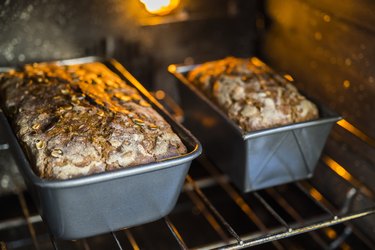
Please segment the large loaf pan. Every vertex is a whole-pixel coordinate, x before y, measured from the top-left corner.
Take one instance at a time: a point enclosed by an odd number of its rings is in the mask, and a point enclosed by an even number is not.
[[[321,117],[316,120],[245,133],[221,110],[199,90],[187,80],[187,74],[198,65],[170,65],[168,69],[179,81],[178,85],[181,101],[181,105],[185,113],[184,124],[202,143],[207,155],[223,172],[227,173],[238,188],[244,192],[252,191],[311,177],[331,129],[332,125],[342,118],[317,103]]]
[[[105,60],[91,57],[58,62],[62,64],[79,64],[96,61],[100,61],[127,82],[137,88],[144,98],[149,101],[157,112],[163,116],[182,140],[189,152],[182,156],[165,160],[160,162],[153,163],[67,180],[44,180],[35,175],[10,126],[3,112],[0,111],[0,128],[6,130],[7,140],[15,157],[16,161],[43,219],[47,224],[51,232],[56,238],[67,239],[77,239],[154,221],[166,215],[173,209],[178,197],[191,162],[195,158],[201,153],[201,147],[199,143],[185,128],[174,122],[161,106],[134,77],[132,77],[116,60]]]

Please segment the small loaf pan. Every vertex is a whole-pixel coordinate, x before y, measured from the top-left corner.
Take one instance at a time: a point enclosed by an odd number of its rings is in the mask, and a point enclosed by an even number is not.
[[[315,102],[319,108],[320,118],[315,120],[245,133],[219,108],[187,79],[187,74],[198,65],[170,65],[168,69],[179,81],[178,86],[182,107],[185,113],[184,125],[201,141],[207,155],[222,171],[226,173],[241,191],[246,192],[257,190],[306,178],[312,177],[314,170],[332,126],[336,122],[342,118]]]
[[[202,153],[200,143],[187,130],[177,123],[167,114],[162,106],[148,93],[146,89],[115,60],[103,60],[99,58],[91,57],[78,59],[59,61],[61,65],[72,64],[80,64],[89,62],[100,61],[127,82],[138,89],[142,95],[171,126],[173,130],[182,140],[188,150],[188,154],[158,162],[126,168],[119,170],[66,180],[44,180],[35,175],[29,162],[21,148],[4,114],[0,108],[0,127],[6,131],[7,140],[16,160],[17,164],[34,199],[35,204],[54,237],[69,240],[87,237],[149,222],[156,220],[168,214],[173,208],[177,200],[192,160]]]

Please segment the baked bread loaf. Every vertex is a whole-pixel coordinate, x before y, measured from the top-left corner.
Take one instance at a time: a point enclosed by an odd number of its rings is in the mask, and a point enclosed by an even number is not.
[[[226,112],[229,118],[238,124],[241,129],[246,132],[274,127],[314,119],[318,117],[318,109],[313,103],[300,94],[296,88],[288,81],[284,78],[276,74],[257,58],[243,59],[229,57],[221,60],[205,63],[197,67],[189,73],[188,80],[194,84],[216,103],[220,108]]]
[[[17,136],[33,165],[37,174],[42,178],[51,179],[65,179],[158,161],[186,153],[186,148],[167,122],[141,97],[137,90],[126,83],[104,65],[100,63],[91,63],[68,66],[41,63],[25,66],[22,71],[13,71],[0,75],[0,91],[6,113],[12,121]]]

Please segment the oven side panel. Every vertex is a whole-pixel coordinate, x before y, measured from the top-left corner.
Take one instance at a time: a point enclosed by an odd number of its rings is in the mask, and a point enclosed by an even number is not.
[[[264,33],[261,52],[265,60],[281,72],[289,73],[294,77],[299,88],[341,114],[350,125],[344,123],[335,127],[326,146],[325,155],[332,158],[324,158],[315,173],[316,177],[312,181],[318,184],[321,190],[333,201],[335,206],[339,208],[344,207],[348,186],[332,176],[333,168],[341,164],[355,178],[371,189],[375,191],[375,151],[374,147],[375,129],[374,115],[375,105],[375,25],[375,2],[367,0],[355,1],[346,0],[339,3],[331,1],[289,0],[284,1],[270,0],[265,3],[265,12],[269,19],[269,27]],[[370,235],[375,231],[375,222],[366,219],[358,220],[360,227]],[[366,206],[363,197],[356,196],[348,209]],[[365,137],[357,131],[351,125],[370,137]],[[333,158],[337,164],[329,160]]]
[[[280,70],[290,73],[298,79],[297,83],[303,90],[330,105],[332,109],[337,111],[353,124],[369,135],[375,138],[375,123],[370,120],[375,108],[374,98],[375,94],[375,26],[371,25],[375,23],[375,3],[371,1],[342,1],[346,4],[339,4],[322,0],[318,1],[298,0],[277,1],[271,0],[267,2],[266,10],[271,20],[271,26],[264,39],[263,53],[269,62]]]

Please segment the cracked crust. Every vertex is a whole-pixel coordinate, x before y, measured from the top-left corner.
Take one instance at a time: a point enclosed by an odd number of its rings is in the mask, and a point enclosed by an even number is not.
[[[89,63],[80,65],[62,66],[41,63],[25,66],[24,70],[18,72],[14,71],[0,75],[0,88],[6,112],[12,120],[16,134],[27,154],[35,167],[35,171],[41,178],[50,179],[65,179],[158,161],[186,153],[186,148],[167,122],[141,97],[136,89],[128,85],[104,65],[100,63]]]
[[[228,117],[237,123],[241,129],[247,132],[300,122],[314,119],[318,117],[318,109],[313,103],[300,94],[296,88],[288,81],[281,76],[277,75],[264,64],[256,58],[246,59],[241,59],[229,57],[221,60],[205,63],[199,66],[190,72],[188,76],[188,80],[193,83],[222,108],[227,113]]]

